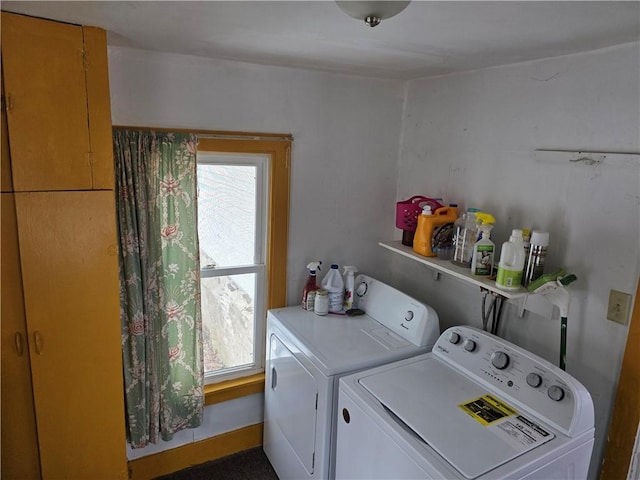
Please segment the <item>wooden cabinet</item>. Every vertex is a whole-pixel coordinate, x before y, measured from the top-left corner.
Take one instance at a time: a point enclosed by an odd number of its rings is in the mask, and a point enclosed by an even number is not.
[[[113,189],[114,178],[112,157],[110,105],[107,70],[106,33],[100,29],[60,23],[2,12],[2,56],[5,104],[9,133],[9,143],[12,157],[20,160],[12,165],[13,191]]]
[[[88,39],[82,32],[92,31],[94,55],[91,69],[82,68],[85,86],[70,78],[68,87],[85,91],[84,101],[96,91],[103,91],[107,108],[92,109],[85,104],[84,111],[73,106],[54,112],[48,97],[32,85],[29,95],[35,95],[18,115],[18,100],[5,99],[7,122],[2,124],[2,287],[1,291],[2,413],[1,466],[3,479],[127,479],[127,468],[120,329],[116,227],[111,132],[104,32],[2,13],[2,46],[4,93],[28,91],[8,88],[22,83],[36,85],[30,76],[62,85],[70,60]],[[78,161],[79,149],[89,138],[94,158],[108,159],[109,167]],[[34,43],[23,50],[23,64],[15,58],[5,62],[5,55],[16,42]],[[67,40],[71,31],[81,31],[80,42]],[[78,72],[73,67],[67,74],[73,78]],[[38,42],[47,54],[36,51]],[[100,132],[86,133],[94,127]],[[37,129],[24,132],[35,124]]]
[[[115,207],[112,191],[88,192],[53,192],[15,193],[25,310],[30,347],[31,369],[41,465],[43,478],[126,478],[124,421],[120,335]]]

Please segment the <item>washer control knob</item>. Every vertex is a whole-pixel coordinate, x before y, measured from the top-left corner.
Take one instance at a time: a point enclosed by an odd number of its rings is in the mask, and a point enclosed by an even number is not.
[[[457,344],[460,342],[460,338],[461,339],[459,334],[455,332],[451,332],[448,339],[449,339],[449,342],[453,344]]]
[[[564,398],[565,394],[565,393],[562,387],[556,385],[552,385],[548,390],[547,393],[549,397],[550,398],[555,401],[560,401]]]
[[[409,310],[405,313],[405,317],[404,317],[407,322],[410,322],[414,317],[414,312]]]
[[[542,382],[542,378],[539,374],[535,373],[529,373],[526,378],[526,381],[529,386],[533,388],[537,388],[541,386]]]
[[[496,369],[502,370],[506,368],[509,364],[509,356],[505,352],[501,351],[495,351],[491,356],[491,363]]]
[[[466,339],[463,344],[464,351],[465,350],[469,352],[473,352],[476,348],[476,343],[475,341],[470,339]]]

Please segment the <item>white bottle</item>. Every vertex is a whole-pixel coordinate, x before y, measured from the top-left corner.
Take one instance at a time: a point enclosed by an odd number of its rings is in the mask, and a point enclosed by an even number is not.
[[[329,312],[342,312],[344,299],[344,282],[342,277],[339,272],[337,264],[332,264],[330,269],[322,280],[321,287],[328,291],[329,303]]]
[[[344,309],[347,310],[353,308],[354,292],[354,284],[355,282],[354,277],[358,267],[352,266],[343,266],[344,272]]]
[[[496,280],[496,286],[501,289],[506,290],[516,290],[520,288],[524,266],[525,258],[525,253],[522,233],[522,229],[513,229],[509,242],[503,242]]]

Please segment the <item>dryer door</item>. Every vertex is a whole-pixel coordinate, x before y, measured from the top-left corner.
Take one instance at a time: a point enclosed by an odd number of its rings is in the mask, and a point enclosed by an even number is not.
[[[314,470],[314,459],[317,412],[317,401],[318,389],[314,378],[292,352],[276,335],[272,334],[270,338],[270,361],[266,391],[270,420],[280,429],[302,465],[311,475]]]

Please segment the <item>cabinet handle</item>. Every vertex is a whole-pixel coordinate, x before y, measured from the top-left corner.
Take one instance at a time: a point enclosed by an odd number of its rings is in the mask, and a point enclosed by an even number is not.
[[[5,94],[4,99],[3,97],[2,107],[5,111],[5,112],[10,114],[13,109],[14,104],[13,97],[11,94]]]
[[[276,388],[277,384],[277,372],[275,368],[276,367],[272,367],[271,384],[271,388],[274,389]]]
[[[38,331],[34,331],[34,334],[33,334],[36,352],[39,356],[40,355],[42,354],[43,346],[43,341],[41,333]]]
[[[15,345],[18,356],[22,356],[24,352],[23,342],[22,335],[20,332],[16,332],[14,336]]]

